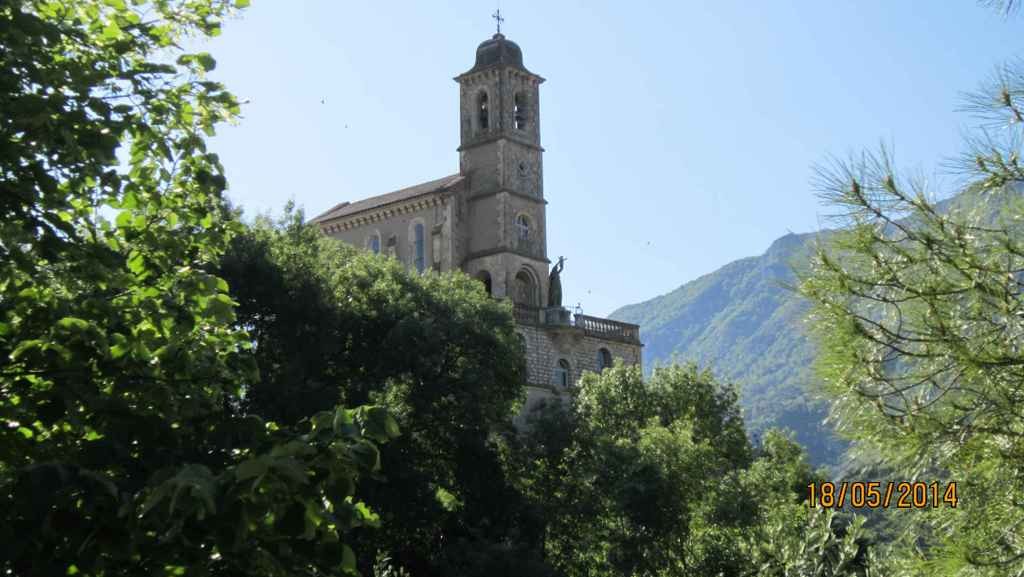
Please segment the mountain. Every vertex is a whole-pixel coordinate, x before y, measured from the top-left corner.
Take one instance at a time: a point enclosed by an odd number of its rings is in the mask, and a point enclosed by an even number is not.
[[[669,293],[638,304],[625,306],[612,313],[609,318],[639,324],[644,345],[645,370],[674,361],[693,361],[712,370],[719,378],[738,385],[749,430],[755,435],[770,427],[789,428],[808,452],[812,464],[836,467],[842,463],[846,446],[823,422],[827,412],[824,402],[813,399],[815,346],[807,336],[804,323],[810,305],[790,288],[796,284],[796,271],[808,264],[814,242],[830,232],[789,234],[777,239],[764,254],[735,261],[714,272],[687,283]],[[1011,183],[996,191],[973,186],[933,204],[938,212],[990,226],[1021,231],[1020,214],[1024,213],[1024,183]]]
[[[823,422],[827,410],[822,402],[813,400],[808,388],[814,380],[812,365],[816,351],[804,328],[804,319],[810,305],[790,288],[797,282],[793,269],[806,263],[816,234],[789,234],[776,240],[764,254],[735,261],[709,274],[687,283],[669,293],[644,302],[620,308],[611,314],[611,318],[641,325],[646,370],[674,361],[693,361],[712,370],[719,378],[739,385],[748,428],[756,435],[768,427],[790,428],[816,465],[835,465],[846,447]]]

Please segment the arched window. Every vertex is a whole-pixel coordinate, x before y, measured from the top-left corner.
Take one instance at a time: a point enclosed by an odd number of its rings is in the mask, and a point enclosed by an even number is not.
[[[520,270],[515,277],[515,302],[522,304],[533,306],[537,306],[536,289],[536,284],[531,274],[525,270]]]
[[[526,98],[524,94],[520,93],[516,93],[514,96],[513,110],[514,108],[514,127],[519,130],[525,130],[527,126],[527,113]]]
[[[555,386],[563,388],[569,388],[571,369],[569,362],[564,359],[559,359],[555,367],[553,375],[554,375],[554,382]]]
[[[381,241],[380,234],[375,232],[368,237],[367,241],[366,246],[368,250],[375,254],[379,254],[381,250]]]
[[[421,222],[414,225],[414,263],[417,271],[421,273],[425,270],[426,261],[425,256],[425,233],[424,226]]]
[[[481,91],[477,97],[477,104],[478,126],[480,130],[489,130],[489,119],[488,96],[487,91]]]
[[[517,236],[519,240],[529,240],[530,234],[530,221],[528,216],[524,214],[521,214],[516,217],[515,223],[517,232]]]
[[[489,272],[484,270],[477,273],[476,278],[482,282],[486,291],[488,295],[493,295],[492,290],[492,280],[491,276]]]
[[[607,368],[610,368],[613,364],[613,359],[611,354],[609,350],[603,347],[598,350],[597,355],[597,361],[598,371],[600,372]]]

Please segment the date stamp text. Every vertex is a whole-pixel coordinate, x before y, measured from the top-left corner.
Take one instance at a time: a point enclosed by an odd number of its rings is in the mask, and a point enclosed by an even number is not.
[[[886,508],[913,509],[936,508],[944,506],[956,508],[958,502],[957,485],[955,481],[946,484],[935,482],[930,483],[898,481],[878,482],[843,481],[812,483],[807,486],[809,507],[834,508],[838,509],[847,506],[854,508]]]

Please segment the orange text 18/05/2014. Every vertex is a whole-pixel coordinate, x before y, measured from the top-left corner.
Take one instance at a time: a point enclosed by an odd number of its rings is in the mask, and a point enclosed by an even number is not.
[[[811,507],[832,508],[842,508],[848,505],[853,508],[890,508],[911,509],[936,508],[941,506],[956,507],[958,502],[957,483],[921,482],[896,481],[880,482],[843,481],[841,482],[830,482],[812,483],[807,486],[807,495],[808,503]]]

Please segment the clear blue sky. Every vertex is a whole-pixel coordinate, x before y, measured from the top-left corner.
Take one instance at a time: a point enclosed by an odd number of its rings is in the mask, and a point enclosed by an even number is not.
[[[968,0],[918,0],[646,2],[502,1],[506,35],[523,47],[525,66],[549,80],[540,87],[549,255],[568,257],[563,283],[568,306],[580,301],[586,313],[604,315],[620,306],[657,296],[738,258],[762,253],[777,236],[818,229],[823,209],[811,189],[811,167],[831,154],[842,156],[885,142],[894,146],[898,164],[930,177],[942,160],[960,151],[960,136],[972,119],[958,111],[961,91],[973,89],[1000,63],[1023,52],[1024,21],[1004,19]],[[222,36],[201,46],[219,60],[213,75],[248,103],[241,124],[223,128],[212,144],[227,167],[231,198],[249,213],[276,211],[291,197],[311,216],[341,201],[360,199],[458,171],[458,89],[452,78],[472,66],[476,46],[493,33],[494,2],[364,2],[256,0],[241,18],[227,23]]]

